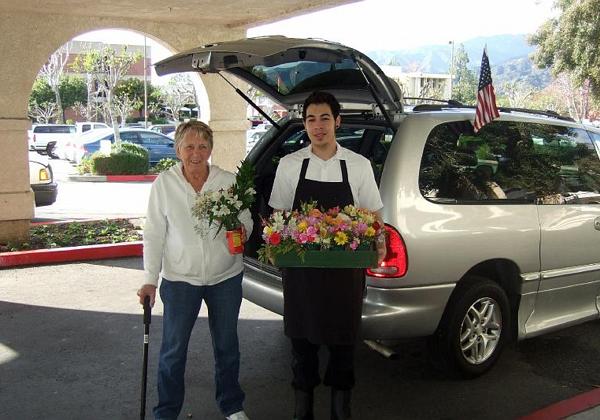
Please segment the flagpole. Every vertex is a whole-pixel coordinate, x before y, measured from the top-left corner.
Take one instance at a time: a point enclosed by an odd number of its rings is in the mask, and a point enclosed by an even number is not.
[[[452,45],[451,49],[450,68],[449,92],[449,99],[452,99],[453,78],[454,68],[454,52],[455,44],[454,40],[452,40],[448,43]]]
[[[144,128],[148,129],[148,116],[147,109],[148,105],[147,96],[147,60],[146,56],[147,52],[146,53],[147,48],[146,41],[146,37],[144,34],[144,55],[143,60],[144,72],[143,77],[144,75]]]

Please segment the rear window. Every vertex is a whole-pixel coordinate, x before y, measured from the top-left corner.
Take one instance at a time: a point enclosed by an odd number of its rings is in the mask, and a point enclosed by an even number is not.
[[[336,86],[336,88],[351,89],[360,89],[365,87],[365,78],[351,59],[344,59],[337,63],[310,61],[297,61],[271,66],[258,65],[243,68],[238,70],[246,74],[245,78],[252,79],[257,79],[283,95],[291,95],[303,92],[311,92],[315,90],[326,89]],[[254,77],[249,77],[249,73]]]
[[[63,125],[55,125],[53,126],[37,126],[35,127],[33,132],[36,133],[61,133],[66,134],[73,133],[77,132],[75,126]]]

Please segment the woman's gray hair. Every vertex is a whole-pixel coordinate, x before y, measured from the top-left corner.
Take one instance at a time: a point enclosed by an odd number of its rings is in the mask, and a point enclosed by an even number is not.
[[[208,125],[203,122],[195,120],[190,120],[179,125],[176,130],[175,135],[175,149],[177,150],[186,134],[191,131],[196,133],[203,138],[209,143],[210,149],[214,148],[213,147],[213,131]]]

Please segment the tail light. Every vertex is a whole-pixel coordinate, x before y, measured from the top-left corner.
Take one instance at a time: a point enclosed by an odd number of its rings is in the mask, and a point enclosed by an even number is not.
[[[385,259],[379,264],[377,268],[371,268],[367,269],[367,275],[378,278],[398,278],[404,276],[407,271],[407,254],[405,244],[399,232],[394,228],[388,225],[385,225],[387,236],[387,251]]]

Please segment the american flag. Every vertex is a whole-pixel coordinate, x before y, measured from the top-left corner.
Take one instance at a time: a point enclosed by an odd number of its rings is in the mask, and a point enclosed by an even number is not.
[[[487,54],[486,49],[484,48],[480,72],[480,76],[477,96],[476,111],[475,119],[473,124],[475,134],[486,124],[499,117],[499,112],[496,103],[496,98],[491,76],[491,71]]]

